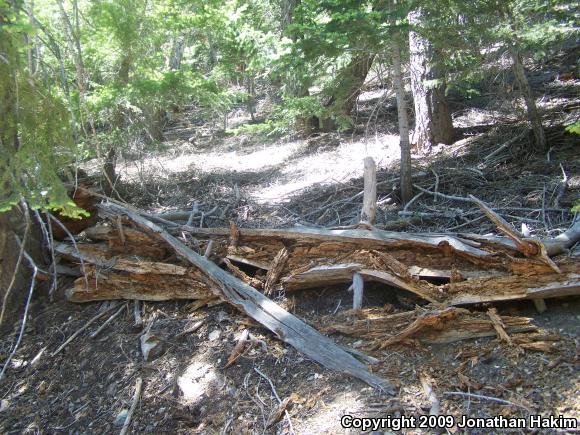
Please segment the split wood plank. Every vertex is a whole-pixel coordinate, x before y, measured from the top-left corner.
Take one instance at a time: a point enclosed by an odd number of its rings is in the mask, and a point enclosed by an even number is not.
[[[374,228],[370,230],[347,229],[335,230],[303,227],[299,229],[245,229],[237,228],[236,234],[238,239],[250,240],[267,238],[315,243],[326,242],[337,242],[341,243],[348,242],[371,248],[388,247],[398,247],[431,248],[440,249],[445,245],[460,254],[478,259],[489,257],[493,254],[479,248],[482,244],[469,240],[463,240],[454,235],[440,234],[432,234],[428,235],[385,231]],[[170,232],[176,232],[185,231],[195,236],[218,237],[230,237],[230,230],[225,228],[199,228],[183,226],[178,229],[171,229]]]

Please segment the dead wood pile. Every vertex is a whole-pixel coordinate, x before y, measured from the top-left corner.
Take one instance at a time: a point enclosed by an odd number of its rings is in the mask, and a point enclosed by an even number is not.
[[[99,213],[106,221],[85,231],[87,243],[59,244],[55,249],[63,260],[77,266],[82,274],[67,293],[69,301],[80,302],[116,299],[152,300],[194,299],[203,304],[219,299],[232,304],[311,358],[330,368],[344,371],[374,386],[389,390],[390,384],[370,373],[365,364],[372,360],[359,352],[342,348],[273,302],[266,295],[287,293],[305,289],[352,282],[357,278],[366,281],[377,281],[413,294],[429,305],[404,313],[390,314],[367,309],[348,312],[322,322],[324,332],[352,335],[366,339],[365,349],[371,351],[397,344],[418,342],[437,343],[494,335],[524,349],[549,350],[554,339],[538,332],[528,318],[500,316],[493,312],[473,312],[457,306],[486,302],[544,298],[580,294],[579,259],[563,257],[554,259],[548,257],[548,252],[561,252],[557,240],[548,242],[510,237],[505,238],[470,234],[411,234],[377,230],[372,227],[337,229],[241,229],[237,227],[205,229],[160,222],[154,224],[145,213],[115,204],[99,204]],[[248,265],[259,271],[251,276],[242,270]]]

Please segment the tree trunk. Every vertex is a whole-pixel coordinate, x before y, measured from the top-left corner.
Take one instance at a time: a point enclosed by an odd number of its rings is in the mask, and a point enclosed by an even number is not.
[[[27,220],[23,213],[29,212],[16,207],[7,212],[0,213],[0,303],[1,307],[0,316],[0,332],[5,333],[10,331],[12,324],[17,318],[20,313],[20,309],[26,299],[27,292],[32,274],[29,263],[23,258],[19,261],[20,247],[16,241],[16,236],[25,244],[27,253],[31,255],[37,264],[41,264],[40,259],[42,251],[42,241],[39,230],[33,221],[26,232]]]
[[[433,64],[434,52],[432,44],[425,38],[415,31],[411,31],[409,35],[411,84],[413,94],[415,111],[415,129],[413,134],[412,143],[416,145],[419,150],[429,152],[432,146],[439,143],[450,144],[454,138],[454,131],[451,117],[445,95],[445,85]],[[421,11],[418,10],[409,14],[409,20],[411,24],[418,25],[421,21]]]
[[[398,119],[400,139],[401,160],[400,164],[401,192],[401,200],[403,205],[407,203],[412,197],[411,162],[407,105],[405,98],[405,92],[401,68],[401,62],[400,45],[399,41],[400,35],[394,35],[392,43],[393,79],[396,92]]]
[[[524,66],[523,65],[521,55],[517,49],[514,47],[509,50],[513,61],[513,70],[516,82],[525,101],[528,119],[532,127],[535,139],[535,150],[539,152],[544,152],[548,149],[541,118],[538,111],[531,87],[528,81]]]
[[[63,26],[65,30],[67,43],[75,64],[77,85],[79,90],[81,101],[84,101],[84,95],[86,88],[86,78],[80,40],[80,36],[78,33],[78,21],[75,27],[73,26],[65,9],[64,10],[63,0],[57,0]],[[73,4],[75,16],[78,14],[78,7],[76,1]]]
[[[336,86],[329,101],[326,106],[330,108],[335,115],[345,117],[350,115],[355,106],[363,85],[369,72],[375,57],[375,54],[361,53],[354,56],[346,67],[339,72],[335,80]],[[333,130],[337,127],[335,123],[332,119],[323,119],[321,128],[325,131]]]
[[[103,168],[103,174],[105,179],[104,186],[104,191],[107,196],[111,196],[115,190],[116,178],[116,151],[114,146],[111,146],[108,151],[105,160]]]
[[[305,97],[309,96],[309,85],[302,80],[295,71],[288,71],[285,81],[287,90],[286,93],[291,96],[297,98]],[[301,4],[301,0],[283,0],[281,4],[280,31],[283,37],[287,28],[293,21],[296,8]],[[314,116],[310,117],[297,117],[295,120],[295,129],[306,136],[319,129],[320,120]],[[293,43],[302,38],[302,34],[292,33],[289,36]],[[281,86],[281,81],[277,84]]]
[[[185,36],[181,35],[176,37],[173,41],[170,58],[169,59],[169,69],[172,71],[177,71],[180,69],[184,51],[185,47]]]
[[[145,107],[143,111],[146,125],[145,126],[148,135],[153,142],[161,142],[165,139],[163,134],[164,122],[166,115],[166,111],[159,108],[155,108]]]

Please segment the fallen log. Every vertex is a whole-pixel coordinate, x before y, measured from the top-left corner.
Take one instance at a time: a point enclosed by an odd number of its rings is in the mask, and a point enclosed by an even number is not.
[[[55,247],[55,251],[69,259],[78,261],[82,258],[85,263],[85,276],[75,280],[74,286],[66,291],[66,298],[72,302],[87,302],[103,300],[126,299],[157,301],[180,299],[207,299],[212,295],[197,269],[164,263],[138,260],[124,257],[110,257],[111,253],[105,246],[77,244],[78,249],[68,245],[60,244]]]
[[[270,277],[267,290],[272,291],[276,282],[279,290],[292,291],[341,284],[351,284],[354,273],[360,273],[365,280],[376,281],[411,292],[429,302],[435,302],[450,306],[499,301],[548,298],[580,294],[579,261],[571,257],[558,261],[558,273],[541,259],[527,258],[510,239],[490,236],[481,236],[469,234],[423,236],[372,230],[346,230],[300,229],[284,230],[235,228],[233,237],[231,228],[203,229],[181,227],[196,237],[202,251],[209,241],[214,243],[213,256],[227,259],[233,271],[236,264],[245,264],[265,270]],[[120,242],[115,230],[110,227],[108,236],[101,235],[112,246],[118,246]],[[254,277],[246,276],[243,280],[251,283]],[[284,254],[283,261],[275,260],[280,253]],[[152,242],[159,250],[161,245]]]
[[[394,314],[384,314],[380,309],[362,310],[355,314],[356,318],[352,320],[345,320],[325,326],[322,330],[328,333],[337,333],[364,338],[368,340],[367,349],[381,349],[413,339],[426,344],[433,344],[452,343],[458,341],[477,338],[496,336],[497,332],[495,325],[486,313],[474,312],[461,308],[452,307],[441,310],[437,309],[425,310],[420,308],[412,311]],[[531,323],[531,319],[523,317],[498,316],[507,333],[537,332],[537,328]],[[330,321],[337,322],[335,317]]]
[[[273,332],[282,340],[291,345],[310,358],[329,368],[345,372],[362,380],[372,386],[386,392],[393,393],[393,387],[389,382],[370,373],[365,365],[333,342],[302,321],[273,302],[255,289],[220,268],[214,263],[193,251],[177,239],[158,226],[139,215],[123,207],[113,204],[105,204],[98,207],[106,213],[112,216],[125,216],[149,233],[165,241],[179,255],[198,268],[210,288],[223,299],[232,304]]]

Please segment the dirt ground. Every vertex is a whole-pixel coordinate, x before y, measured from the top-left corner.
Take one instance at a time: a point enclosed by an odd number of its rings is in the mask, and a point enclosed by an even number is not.
[[[62,295],[71,282],[63,278],[53,301],[41,294],[32,304],[22,342],[0,386],[0,433],[117,433],[132,402],[137,377],[143,379],[143,391],[132,418],[132,433],[301,433],[360,433],[358,429],[341,428],[341,415],[392,417],[428,415],[432,403],[420,380],[427,378],[441,406],[440,415],[479,417],[526,417],[537,414],[580,418],[580,297],[547,300],[547,311],[539,315],[531,301],[495,304],[500,314],[531,316],[534,324],[559,337],[552,352],[524,351],[489,337],[443,345],[397,345],[370,354],[379,360],[371,369],[398,387],[395,396],[387,396],[348,376],[322,368],[226,304],[194,310],[189,302],[143,302],[143,323],[161,340],[161,353],[151,361],[144,362],[138,339],[144,330],[133,326],[132,303],[94,339],[88,337],[104,320],[91,325],[55,357],[52,352],[108,303],[67,304]],[[231,133],[196,124],[191,113],[181,114],[166,130],[167,141],[159,147],[126,154],[120,164],[119,192],[126,201],[155,212],[192,208],[195,202],[204,214],[198,225],[216,227],[234,220],[242,227],[310,225],[333,226],[357,223],[362,198],[362,157],[373,156],[379,168],[378,227],[412,232],[449,230],[482,233],[495,232],[494,226],[464,203],[423,195],[400,217],[396,188],[398,148],[393,100],[380,89],[361,95],[360,122],[351,133],[322,134],[305,139],[290,137],[275,140]],[[510,109],[492,101],[454,108],[454,119],[459,135],[456,144],[437,148],[428,156],[413,156],[417,184],[450,195],[475,195],[503,211],[503,216],[519,230],[524,223],[532,236],[554,236],[567,229],[574,218],[569,211],[580,192],[580,152],[577,139],[557,127],[579,113],[580,81],[558,83],[549,75],[535,84],[545,89],[544,110],[551,110],[554,126],[547,129],[552,148],[548,157],[530,153],[527,133],[511,147],[489,159],[484,158],[526,127],[503,116]],[[343,288],[331,287],[278,296],[277,302],[316,328],[331,319],[347,319],[351,295]],[[364,307],[388,307],[393,313],[411,310],[417,301],[405,301],[389,286],[378,286],[365,293]],[[247,327],[258,341],[230,367],[225,366],[239,335]],[[402,433],[491,433],[490,429],[461,429],[456,424],[444,429],[405,429]],[[6,359],[20,328],[17,323],[12,334],[0,338],[0,362]],[[335,341],[355,348],[364,347],[362,340],[333,334]],[[368,115],[378,103],[383,108],[377,123],[369,130]],[[280,402],[290,398],[286,412],[276,416]],[[560,194],[562,171],[568,176],[568,188]],[[201,326],[195,332],[179,335],[201,320]],[[232,117],[230,125],[245,123],[243,116]],[[580,256],[577,246],[566,255]]]

